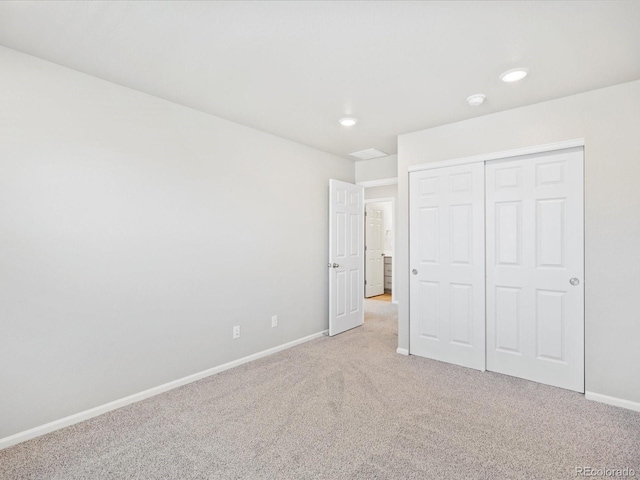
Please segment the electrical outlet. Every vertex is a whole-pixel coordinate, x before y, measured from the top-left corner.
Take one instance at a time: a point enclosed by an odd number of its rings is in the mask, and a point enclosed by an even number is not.
[[[277,315],[273,315],[271,318],[271,327],[274,328],[278,326],[278,319]]]
[[[238,325],[233,327],[233,339],[237,339],[240,338],[240,326]]]

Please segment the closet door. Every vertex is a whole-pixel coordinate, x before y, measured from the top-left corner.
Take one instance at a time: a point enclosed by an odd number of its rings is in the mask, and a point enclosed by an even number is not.
[[[487,275],[487,369],[493,371],[580,392],[584,392],[584,317],[583,184],[583,151],[581,147],[486,163]]]
[[[410,353],[481,370],[485,368],[484,220],[484,163],[466,165],[411,172],[410,178]]]

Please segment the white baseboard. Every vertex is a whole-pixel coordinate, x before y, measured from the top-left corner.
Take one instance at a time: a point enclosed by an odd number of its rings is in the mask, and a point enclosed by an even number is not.
[[[640,402],[636,402],[628,400],[610,396],[588,391],[585,391],[585,399],[598,402],[631,410],[635,411],[640,412]]]
[[[0,450],[89,419],[125,406],[157,395],[165,392],[238,366],[324,336],[325,330],[254,354],[184,377],[143,391],[72,415],[45,424],[4,438],[0,438]]]
[[[409,355],[408,349],[398,348],[397,348],[396,352],[399,354],[404,355]]]
[[[396,304],[397,305],[398,304],[398,300],[392,300],[392,304]]]

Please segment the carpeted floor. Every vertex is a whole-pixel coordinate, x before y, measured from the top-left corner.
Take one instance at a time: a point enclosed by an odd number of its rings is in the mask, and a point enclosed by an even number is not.
[[[182,479],[500,479],[575,479],[577,467],[632,468],[640,478],[640,414],[584,400],[583,395],[498,374],[484,373],[421,358],[397,355],[396,306],[383,299],[368,299],[366,325],[332,338],[324,337],[0,452],[0,479]]]

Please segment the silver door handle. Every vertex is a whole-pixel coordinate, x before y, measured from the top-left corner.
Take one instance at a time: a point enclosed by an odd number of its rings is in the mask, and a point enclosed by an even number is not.
[[[570,279],[569,282],[572,286],[576,286],[580,284],[580,280],[578,278],[574,277]]]
[[[414,275],[417,275],[418,274],[418,270],[417,269],[413,269],[411,273]]]
[[[336,263],[333,263],[333,268],[338,268],[340,265]]]

